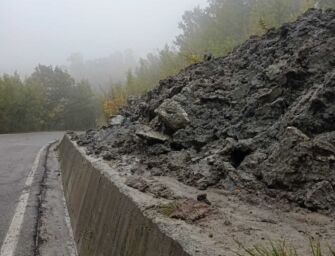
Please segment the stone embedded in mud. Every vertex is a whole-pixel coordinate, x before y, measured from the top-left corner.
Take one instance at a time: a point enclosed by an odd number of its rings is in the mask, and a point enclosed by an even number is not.
[[[197,195],[197,200],[201,202],[203,202],[209,205],[211,205],[210,201],[208,200],[207,195],[206,193],[202,193],[202,194]]]
[[[335,133],[331,133],[326,136],[323,135],[317,136],[311,139],[295,127],[287,128],[284,136],[281,141],[272,148],[272,153],[267,160],[260,164],[258,168],[261,174],[262,180],[266,183],[268,187],[284,191],[284,197],[286,191],[289,191],[289,199],[297,202],[302,206],[314,210],[323,210],[335,207],[335,195],[333,187],[335,184],[335,146],[330,142],[335,140]]]
[[[148,140],[148,141],[161,142],[161,143],[169,140],[169,136],[166,135],[162,133],[155,131],[150,127],[145,125],[142,125],[138,127],[136,131],[136,135],[141,138]]]
[[[155,111],[155,112],[161,119],[165,125],[166,125],[173,130],[177,130],[186,127],[190,122],[188,115],[179,103],[171,99],[166,99]]]
[[[73,131],[66,131],[66,133],[71,139],[72,140],[78,140],[79,138],[77,134]]]
[[[148,187],[148,191],[156,197],[159,198],[163,198],[171,200],[176,199],[177,197],[171,189],[167,186],[158,182],[154,182]]]
[[[203,202],[199,202],[192,199],[181,199],[176,201],[176,210],[169,216],[172,218],[180,219],[188,221],[195,221],[201,219],[205,217],[209,214],[210,208],[208,204]]]
[[[152,155],[156,155],[165,154],[171,151],[171,148],[166,145],[161,143],[156,143],[158,144],[151,145],[149,149],[148,147],[148,153]]]
[[[295,127],[290,126],[286,128],[286,134],[284,136],[286,137],[290,137],[295,138],[299,140],[309,140],[309,137],[301,131]]]
[[[191,199],[180,199],[165,205],[161,205],[160,208],[160,212],[166,215],[171,218],[179,219],[187,221],[195,221],[204,218],[208,215],[210,211],[210,207],[207,203],[201,202]]]
[[[270,90],[269,90],[260,96],[259,99],[261,102],[262,103],[272,102],[276,99],[282,95],[283,91],[283,90],[280,86],[273,88]]]
[[[118,125],[122,125],[123,121],[124,122],[125,119],[126,118],[121,115],[117,115],[113,117],[112,117],[109,122],[109,124],[113,126]]]
[[[102,155],[103,159],[109,161],[117,158],[116,157],[112,152],[104,151],[106,152],[102,153]]]
[[[146,181],[142,178],[138,176],[130,176],[126,178],[125,184],[128,186],[136,189],[142,192],[145,192],[148,188],[149,187]]]
[[[319,209],[327,210],[332,208],[334,206],[335,196],[334,189],[330,182],[326,181],[322,181],[315,184],[308,190],[306,195],[304,199],[303,205],[308,208],[316,210]]]

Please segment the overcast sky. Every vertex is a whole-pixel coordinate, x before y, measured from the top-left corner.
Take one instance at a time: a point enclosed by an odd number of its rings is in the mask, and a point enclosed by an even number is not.
[[[148,52],[163,47],[165,43],[172,42],[175,36],[179,33],[178,24],[184,11],[192,9],[198,5],[205,7],[207,0],[0,0],[0,73],[17,71],[21,73],[30,72],[38,63],[45,64],[59,65],[66,64],[66,60],[69,55],[76,52],[82,53],[86,59],[108,56],[112,52],[129,48],[133,49],[136,54],[142,56]]]

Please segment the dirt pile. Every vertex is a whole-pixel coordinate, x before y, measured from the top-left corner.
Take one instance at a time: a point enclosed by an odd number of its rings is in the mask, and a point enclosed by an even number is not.
[[[119,115],[112,119],[109,126],[98,130],[92,130],[80,136],[73,136],[79,145],[87,146],[87,153],[102,157],[106,160],[115,161],[128,161],[130,174],[134,176],[171,176],[188,185],[194,186],[202,190],[213,187],[229,190],[243,189],[254,195],[259,193],[275,200],[285,200],[312,210],[335,210],[335,10],[310,10],[295,22],[284,25],[278,29],[271,29],[264,36],[252,38],[237,48],[228,56],[214,59],[207,56],[205,61],[187,68],[177,75],[161,81],[158,86],[139,99],[130,99],[128,105],[121,110]]]

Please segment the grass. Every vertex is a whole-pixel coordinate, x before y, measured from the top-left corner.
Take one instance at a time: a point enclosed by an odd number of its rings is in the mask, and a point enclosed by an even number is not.
[[[177,208],[177,206],[175,202],[171,202],[173,203],[164,204],[160,205],[159,208],[159,212],[164,215],[169,217],[172,213],[174,213]]]
[[[308,256],[306,255],[302,255],[297,253],[296,249],[292,246],[287,245],[285,242],[279,242],[275,243],[271,241],[269,241],[269,245],[256,245],[251,248],[247,248],[240,243],[238,243],[241,248],[243,252],[241,253],[237,253],[238,256]],[[319,241],[315,241],[311,239],[310,240],[310,245],[311,251],[309,255],[312,256],[335,256],[335,251],[329,246],[327,250],[323,250]],[[324,251],[328,251],[325,254]]]

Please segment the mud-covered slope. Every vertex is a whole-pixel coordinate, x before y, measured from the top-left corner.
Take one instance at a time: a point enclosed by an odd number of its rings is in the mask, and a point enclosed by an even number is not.
[[[87,146],[87,153],[101,156],[110,161],[128,159],[132,175],[161,175],[172,176],[186,184],[203,189],[214,187],[230,190],[242,189],[251,192],[261,191],[270,198],[283,199],[313,210],[330,210],[335,209],[335,10],[310,10],[295,22],[286,24],[280,28],[268,31],[264,36],[252,38],[225,57],[213,59],[207,56],[205,61],[187,68],[177,75],[161,81],[158,86],[141,98],[128,101],[129,105],[122,109],[119,116],[112,118],[110,126],[75,137],[79,145]]]

